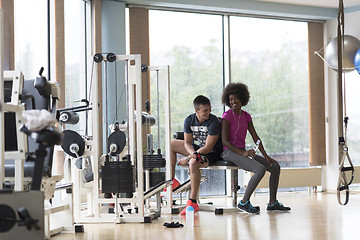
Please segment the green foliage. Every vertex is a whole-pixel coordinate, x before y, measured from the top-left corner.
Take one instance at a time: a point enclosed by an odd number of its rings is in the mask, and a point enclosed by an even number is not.
[[[287,43],[278,51],[254,54],[248,64],[240,62],[232,63],[238,67],[232,71],[232,79],[236,82],[242,82],[248,85],[251,96],[249,104],[244,109],[252,115],[254,124],[258,134],[261,138],[266,148],[269,153],[294,152],[308,152],[308,90],[307,67],[306,55],[307,51],[300,51],[296,43]],[[252,142],[248,136],[247,142]]]
[[[250,102],[244,109],[252,115],[255,127],[269,153],[294,152],[308,152],[308,103],[307,50],[303,46],[307,44],[291,42],[283,45],[279,51],[253,52],[241,53],[232,52],[232,82],[242,82],[248,85],[251,95]],[[192,104],[194,97],[200,94],[207,96],[212,101],[212,113],[220,117],[224,111],[220,101],[223,87],[223,70],[222,51],[218,42],[214,40],[210,40],[209,44],[199,51],[195,51],[185,46],[174,46],[171,50],[162,56],[171,64],[171,112],[172,132],[182,131],[184,118],[194,112]],[[155,81],[151,81],[151,88],[153,103],[156,89]],[[252,139],[247,139],[247,143],[252,143]]]

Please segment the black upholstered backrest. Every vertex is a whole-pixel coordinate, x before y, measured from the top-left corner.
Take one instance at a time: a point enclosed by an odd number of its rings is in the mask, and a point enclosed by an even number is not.
[[[34,86],[34,80],[25,80],[21,97],[22,101],[25,105],[25,110],[38,109],[49,109],[50,103],[50,97],[45,97],[39,94],[38,90]],[[15,117],[14,113],[7,113],[5,119],[5,151],[12,151],[17,150],[16,128],[15,121]],[[53,155],[53,151],[54,147],[49,147],[51,148],[47,148],[47,155],[44,160],[44,167],[43,176],[51,176],[52,161]],[[32,176],[34,162],[24,162],[24,174],[26,178]],[[35,152],[38,147],[38,145],[35,140],[28,136],[28,149],[29,153]],[[6,160],[6,169],[5,173],[6,177],[12,177],[14,173],[14,169],[8,165],[13,165],[14,161]]]

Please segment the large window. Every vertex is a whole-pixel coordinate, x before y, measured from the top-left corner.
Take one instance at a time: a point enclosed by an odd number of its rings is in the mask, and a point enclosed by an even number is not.
[[[86,74],[85,70],[86,56],[85,58],[86,46],[85,25],[85,2],[81,0],[65,0],[64,3],[65,49],[65,107],[79,106],[79,103],[74,103],[75,100],[86,99]],[[85,134],[86,116],[86,112],[79,112],[80,122],[76,125],[67,125],[68,128],[78,131],[81,134]]]
[[[162,11],[154,11],[149,12],[150,42],[150,61],[152,66],[166,65],[170,65],[171,79],[170,87],[171,89],[171,125],[173,132],[183,130],[183,124],[184,120],[189,114],[194,113],[192,102],[195,97],[200,94],[207,96],[211,100],[212,106],[212,113],[220,117],[223,111],[220,99],[223,83],[222,16],[218,15],[211,15]],[[224,194],[225,188],[224,171],[204,171],[202,174],[208,176],[209,180],[203,183],[200,194]],[[181,182],[188,178],[187,171],[184,171],[182,167],[176,168],[176,176]],[[156,96],[156,79],[151,86],[152,96]],[[152,102],[152,108],[156,107],[156,103]],[[217,182],[223,185],[218,187]],[[154,133],[156,136],[156,129]]]
[[[48,65],[48,47],[47,14],[47,0],[35,0],[31,1],[25,0],[15,0],[14,4],[15,26],[14,24],[15,38],[15,70],[21,71],[24,75],[25,79],[33,79],[38,76],[39,71],[41,67],[45,67],[44,75],[48,76],[49,69],[47,69]]]
[[[359,102],[360,77],[357,71],[353,71],[345,74],[346,106],[346,112],[349,119],[347,136],[347,140],[349,149],[349,154],[353,163],[357,165],[360,164],[360,110],[358,106]]]
[[[255,128],[263,143],[268,154],[280,162],[281,167],[303,167],[308,166],[309,138],[308,117],[308,46],[307,23],[279,20],[260,19],[243,17],[230,17],[231,80],[231,82],[243,82],[248,85],[250,93],[250,102],[244,109],[252,115]],[[250,148],[254,143],[248,133],[246,142]]]
[[[232,82],[242,82],[248,85],[251,95],[250,102],[244,109],[252,115],[255,127],[269,155],[280,162],[282,167],[307,167],[309,152],[308,63],[308,40],[307,23],[303,22],[264,19],[234,16],[228,18],[224,16],[201,14],[160,11],[150,10],[150,49],[151,65],[170,65],[171,71],[171,111],[172,131],[182,131],[184,118],[194,112],[192,104],[193,98],[200,93],[210,97],[213,113],[218,116],[222,116],[224,109],[220,100],[225,81],[222,69],[231,69],[230,78]],[[221,171],[208,171],[209,180],[202,185],[200,194],[223,194],[224,186],[220,184],[225,182],[225,173]],[[222,25],[229,20],[230,60],[230,66],[225,66],[226,62],[223,57],[223,48],[227,53],[222,39],[227,33]],[[187,173],[180,168],[176,168],[176,177],[183,181],[188,178]],[[247,147],[251,148],[254,143],[248,133]],[[155,85],[151,85],[153,91]]]

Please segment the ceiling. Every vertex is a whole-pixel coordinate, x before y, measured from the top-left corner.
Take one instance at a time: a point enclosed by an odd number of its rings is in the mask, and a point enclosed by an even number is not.
[[[256,0],[258,1],[267,2],[280,3],[287,4],[291,4],[307,6],[312,6],[330,8],[338,8],[339,4],[339,1],[337,0]],[[356,6],[360,6],[360,0],[343,0],[344,8],[354,7]]]
[[[338,18],[338,10],[339,0],[125,0],[127,4],[129,4],[133,6],[138,5],[150,7],[157,9],[182,9],[185,11],[192,11],[219,12],[227,14],[233,14],[254,15],[284,18],[302,19],[314,21],[321,21]],[[357,12],[360,11],[360,0],[343,0],[344,8],[345,13]]]

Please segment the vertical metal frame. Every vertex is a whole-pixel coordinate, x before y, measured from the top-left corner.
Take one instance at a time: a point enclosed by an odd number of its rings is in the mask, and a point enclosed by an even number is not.
[[[92,91],[93,113],[93,140],[89,142],[91,146],[91,152],[88,153],[93,157],[92,163],[93,165],[94,179],[92,183],[92,189],[88,194],[88,214],[85,216],[81,216],[80,206],[81,194],[74,196],[74,214],[75,222],[113,222],[117,223],[126,222],[144,222],[144,178],[143,174],[137,174],[137,179],[136,192],[134,198],[122,198],[108,199],[100,198],[99,189],[99,161],[102,149],[101,150],[95,140],[102,138],[102,133],[96,127],[103,123],[99,121],[101,114],[99,107],[100,101],[97,90]],[[128,78],[128,95],[129,131],[128,135],[129,141],[129,146],[132,165],[136,164],[138,173],[143,173],[143,160],[142,133],[142,99],[141,60],[141,55],[116,55],[116,61],[124,61],[128,62],[127,68]],[[120,216],[118,207],[119,203],[130,203],[137,206],[139,213],[133,213],[128,216]],[[111,203],[115,201],[115,219],[113,214],[104,214],[100,213],[100,204]],[[75,187],[81,191],[84,185],[80,180],[80,176],[74,173]],[[97,89],[101,88],[96,74],[94,76],[92,89]],[[102,66],[95,64],[95,72],[97,72],[97,68]]]
[[[17,71],[3,71],[3,81],[11,81],[12,85],[11,102],[4,104],[3,111],[6,112],[13,112],[15,113],[17,141],[18,149],[15,151],[9,151],[4,153],[5,159],[15,159],[15,191],[22,191],[24,186],[23,182],[24,178],[24,169],[23,169],[25,157],[25,153],[28,152],[28,144],[27,136],[23,133],[19,131],[20,127],[24,124],[24,120],[21,113],[25,110],[24,104],[21,104],[20,96],[22,93],[23,85],[24,81],[22,72]]]
[[[21,104],[20,97],[23,87],[23,76],[21,72],[15,71],[2,71],[1,78],[1,100],[4,90],[4,81],[11,81],[12,85],[11,102],[7,103],[2,103],[1,122],[1,163],[1,183],[4,183],[5,179],[5,159],[15,159],[15,191],[22,191],[23,189],[24,171],[23,167],[25,158],[25,154],[28,150],[27,140],[27,136],[19,131],[20,127],[25,122],[22,116],[22,112],[26,109],[25,108],[24,104]],[[16,151],[9,151],[5,152],[4,125],[4,112],[15,112],[16,130],[16,136],[18,148]]]
[[[165,79],[163,83],[162,83],[165,89],[164,109],[165,119],[165,156],[166,162],[165,175],[165,179],[170,180],[172,175],[172,171],[170,157],[171,130],[171,123],[170,100],[170,68],[169,64],[164,66],[150,66],[148,67],[148,71],[161,71],[164,73]],[[165,195],[168,203],[162,210],[163,213],[169,213],[170,215],[172,208],[172,195],[171,184],[167,189]]]
[[[5,149],[4,145],[4,135],[1,133],[4,133],[4,115],[2,111],[3,99],[4,90],[3,73],[3,43],[4,39],[3,35],[3,13],[1,8],[0,10],[0,134],[0,185],[0,189],[3,189],[3,184],[5,180],[5,168],[4,163],[5,157],[4,153]]]

